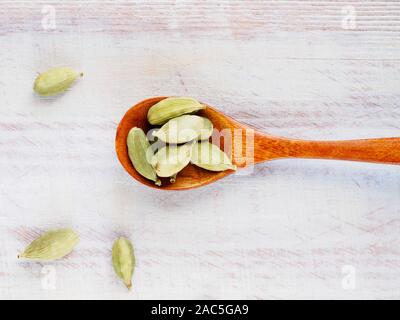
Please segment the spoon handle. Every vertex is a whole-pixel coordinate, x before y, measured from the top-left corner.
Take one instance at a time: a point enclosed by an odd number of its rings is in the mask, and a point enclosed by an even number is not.
[[[343,160],[369,162],[378,163],[395,164],[400,165],[400,137],[355,140],[333,141],[320,141],[294,140],[282,138],[274,138],[260,135],[256,135],[255,144],[255,161],[258,162],[265,160],[276,158],[309,158],[320,159]]]

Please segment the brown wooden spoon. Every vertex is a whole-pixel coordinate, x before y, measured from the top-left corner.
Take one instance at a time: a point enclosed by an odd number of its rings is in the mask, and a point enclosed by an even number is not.
[[[236,121],[208,105],[207,108],[198,114],[207,117],[218,131],[225,129],[231,132],[233,137],[231,141],[233,163],[237,165],[238,169],[258,163],[270,160],[286,158],[303,158],[343,160],[357,161],[392,164],[400,164],[400,137],[341,141],[313,141],[290,139],[268,135],[257,131]],[[130,160],[126,144],[127,136],[131,128],[138,127],[147,132],[151,127],[147,120],[147,113],[150,107],[166,97],[153,97],[145,100],[137,104],[127,111],[118,126],[116,137],[116,150],[119,160],[124,168],[133,178],[146,185],[157,189],[178,190],[196,188],[218,180],[235,172],[231,170],[220,172],[212,172],[190,164],[179,173],[175,183],[170,183],[168,179],[163,179],[161,187],[154,186],[154,182],[148,180],[137,173]],[[253,136],[252,147],[246,137],[247,133],[249,137]],[[246,154],[246,150],[255,151]],[[244,152],[235,152],[240,149]],[[225,145],[221,144],[222,150]]]

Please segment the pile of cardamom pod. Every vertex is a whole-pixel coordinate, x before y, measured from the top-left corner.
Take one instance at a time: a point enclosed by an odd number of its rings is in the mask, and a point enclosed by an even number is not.
[[[127,144],[129,156],[136,171],[144,177],[154,182],[157,186],[161,186],[161,178],[168,178],[172,184],[176,181],[178,173],[190,163],[207,170],[214,171],[236,170],[229,157],[216,145],[208,142],[213,133],[213,125],[209,119],[193,114],[207,107],[192,98],[180,97],[170,97],[162,100],[151,107],[148,112],[147,119],[154,128],[147,132],[147,136],[141,128],[134,127],[130,131],[127,138]]]

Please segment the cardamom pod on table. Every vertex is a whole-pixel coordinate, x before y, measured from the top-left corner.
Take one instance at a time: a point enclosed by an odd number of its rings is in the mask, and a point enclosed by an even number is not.
[[[55,67],[57,68],[52,68],[45,72],[40,74],[36,79],[34,83],[34,91],[42,96],[53,96],[61,93],[65,91],[72,86],[72,85],[79,76],[83,76],[83,74],[75,71],[67,67]]]
[[[127,238],[121,237],[115,241],[112,250],[112,259],[113,265],[115,272],[122,280],[129,290],[132,285],[132,276],[134,271],[135,265],[135,260],[133,247],[131,243]]]
[[[32,242],[18,257],[27,259],[49,261],[58,259],[62,258],[70,253],[79,241],[79,237],[70,227],[65,229],[52,230],[43,234]]]

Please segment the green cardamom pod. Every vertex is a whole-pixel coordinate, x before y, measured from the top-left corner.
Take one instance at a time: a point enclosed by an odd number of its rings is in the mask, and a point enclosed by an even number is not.
[[[67,90],[75,81],[79,77],[84,75],[75,71],[67,67],[56,67],[49,70],[45,72],[40,74],[36,79],[34,83],[34,91],[43,96],[51,96],[59,94]]]
[[[66,228],[68,229],[61,229],[49,231],[43,234],[35,240],[25,249],[23,253],[19,255],[19,258],[23,258],[35,260],[49,261],[58,259],[62,258],[70,253],[79,241],[79,237],[72,229]]]
[[[210,171],[215,171],[236,170],[237,168],[231,161],[227,155],[217,146],[207,141],[204,141],[199,143],[194,144],[192,152],[191,163],[195,165]]]
[[[169,145],[162,148],[155,154],[152,160],[152,164],[156,171],[158,177],[171,177],[173,181],[176,174],[183,169],[189,164],[191,158],[192,148],[192,144],[185,144],[179,146]]]
[[[175,118],[185,114],[190,114],[196,112],[200,110],[205,109],[205,106],[200,103],[196,100],[192,98],[184,97],[171,97],[162,100],[154,105],[149,109],[147,117],[150,124],[155,125],[162,125],[172,118]]]
[[[160,129],[153,133],[153,136],[157,137],[162,141],[168,143],[175,144],[179,144],[188,142],[194,140],[207,140],[212,135],[213,129],[213,125],[209,119],[195,115],[184,115],[170,120],[160,128]]]
[[[135,265],[135,260],[133,247],[131,243],[127,238],[121,237],[115,241],[112,250],[112,260],[114,269],[119,278],[121,278],[126,286],[130,289],[132,285],[132,276],[134,271]]]
[[[145,134],[142,129],[136,127],[132,128],[128,134],[127,141],[128,153],[131,161],[136,171],[144,177],[155,182],[156,185],[161,185],[161,181],[157,177],[156,172],[147,159],[151,160],[153,156],[153,152],[149,142]]]

